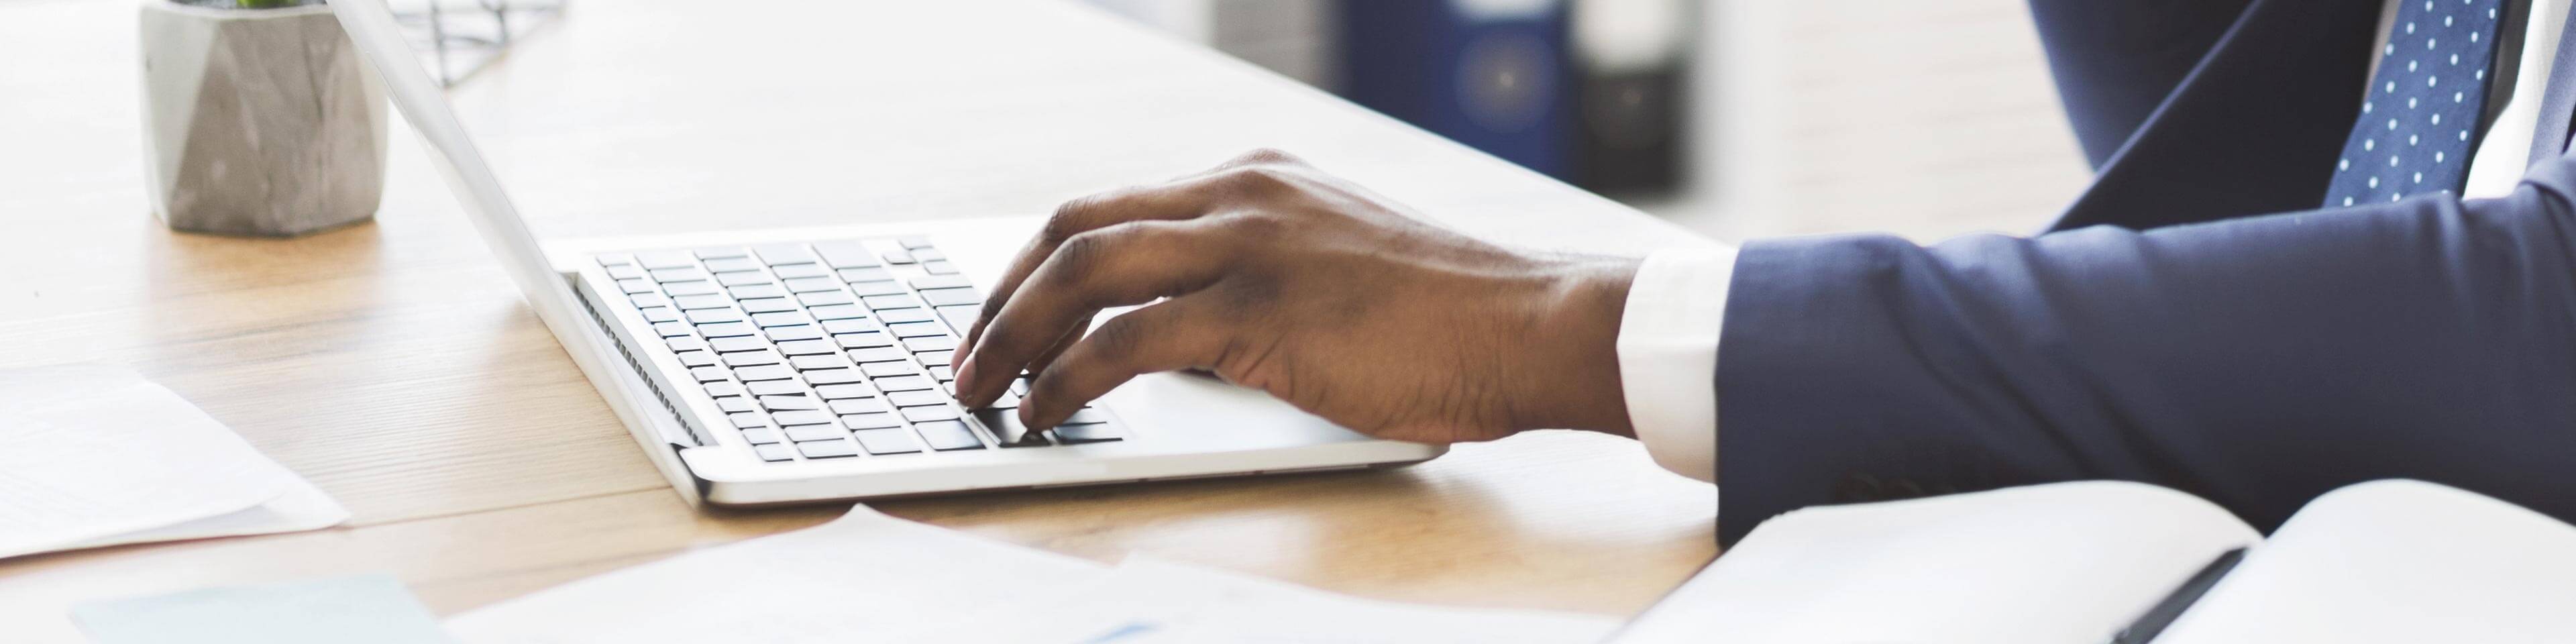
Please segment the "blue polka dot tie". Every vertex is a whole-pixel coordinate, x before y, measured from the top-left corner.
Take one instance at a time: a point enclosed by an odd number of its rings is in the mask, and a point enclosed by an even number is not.
[[[2395,201],[2406,196],[2447,190],[2457,193],[2465,183],[2492,74],[2500,5],[2504,0],[2402,0],[2358,119],[2338,159],[2324,205],[2328,207]]]

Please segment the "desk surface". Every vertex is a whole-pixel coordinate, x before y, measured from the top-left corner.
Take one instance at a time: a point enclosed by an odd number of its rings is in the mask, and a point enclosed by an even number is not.
[[[115,548],[0,560],[0,622],[37,641],[71,637],[62,609],[82,600],[343,573],[389,570],[445,614],[678,552],[821,522],[834,508],[694,512],[667,489],[481,247],[407,131],[397,132],[385,202],[377,223],[296,240],[244,240],[169,233],[150,217],[142,192],[133,5],[75,0],[26,0],[0,5],[0,39],[19,53],[0,75],[0,221],[0,368],[87,361],[129,364],[179,392],[342,501],[356,515],[345,527],[306,533]],[[1195,170],[1257,145],[1286,148],[1469,232],[1511,244],[1630,254],[1696,239],[1676,228],[1256,70],[1073,6],[1044,1],[767,3],[753,10],[675,0],[586,3],[452,96],[542,236],[599,235],[1044,212],[1067,197]],[[878,503],[891,514],[1106,562],[1139,550],[1374,598],[1633,614],[1714,553],[1712,489],[1658,471],[1633,442],[1591,434],[1541,432],[1458,449],[1430,463],[1392,471],[1103,487]]]

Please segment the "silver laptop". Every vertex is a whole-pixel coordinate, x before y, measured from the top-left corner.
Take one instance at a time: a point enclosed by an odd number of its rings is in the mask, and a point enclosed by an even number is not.
[[[824,229],[712,231],[665,237],[538,244],[413,53],[382,0],[334,0],[332,7],[445,173],[461,203],[539,316],[674,486],[692,502],[744,505],[1368,467],[1418,462],[1441,454],[1440,447],[1369,439],[1254,392],[1193,375],[1148,375],[1119,388],[1052,431],[1034,432],[1017,424],[1014,410],[1025,379],[992,410],[965,410],[952,399],[952,358],[993,277],[1040,222],[1033,218],[966,220]]]

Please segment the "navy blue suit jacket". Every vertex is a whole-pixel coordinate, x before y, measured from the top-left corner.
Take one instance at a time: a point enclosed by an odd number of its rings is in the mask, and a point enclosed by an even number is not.
[[[1800,507],[2080,479],[2123,479],[2169,486],[2213,500],[2267,531],[2313,496],[2345,484],[2390,477],[2425,479],[2495,496],[2563,519],[2576,518],[2576,173],[2576,164],[2551,153],[2509,197],[2465,201],[2445,192],[2363,207],[2316,210],[2357,110],[2382,2],[2279,0],[2032,0],[2078,138],[2099,170],[2097,180],[2043,236],[1976,235],[1924,247],[1884,235],[1801,238],[1748,243],[1733,275],[1718,363],[1720,540],[1730,544],[1765,518]],[[2561,90],[2576,64],[2558,64],[2549,91]]]

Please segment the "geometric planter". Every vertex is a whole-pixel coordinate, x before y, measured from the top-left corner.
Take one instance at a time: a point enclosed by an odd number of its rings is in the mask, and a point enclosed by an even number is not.
[[[329,8],[321,4],[265,9],[243,9],[194,6],[166,0],[141,0],[141,21],[147,186],[155,212],[171,229],[233,235],[294,236],[367,220],[376,212],[383,191],[389,106],[379,82],[371,75]]]

